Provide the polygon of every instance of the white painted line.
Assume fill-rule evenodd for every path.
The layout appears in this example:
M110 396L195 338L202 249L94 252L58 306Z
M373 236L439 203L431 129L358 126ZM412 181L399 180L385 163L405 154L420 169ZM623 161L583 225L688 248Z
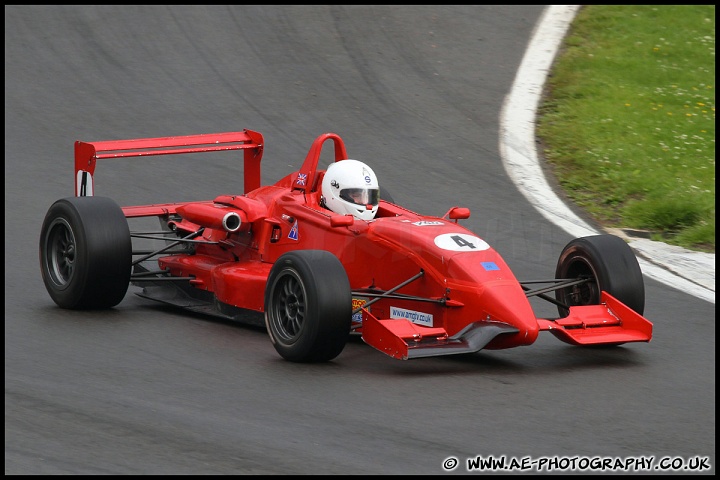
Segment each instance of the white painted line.
M594 235L600 233L572 212L550 187L540 166L535 143L535 118L546 78L565 35L580 6L574 5L551 5L545 9L534 31L510 92L504 102L500 117L500 127L499 148L505 169L511 179L526 198L544 217L575 237ZM715 254L696 252L650 240L625 237L637 255L644 275L715 304Z

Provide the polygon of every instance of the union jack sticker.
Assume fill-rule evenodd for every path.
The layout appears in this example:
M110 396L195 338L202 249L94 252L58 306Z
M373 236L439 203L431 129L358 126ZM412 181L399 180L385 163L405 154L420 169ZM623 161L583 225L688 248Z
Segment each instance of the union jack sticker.
M301 186L305 186L307 181L307 174L301 173L299 173L296 182L296 184Z
M287 237L293 240L298 240L298 221L296 220L290 231Z

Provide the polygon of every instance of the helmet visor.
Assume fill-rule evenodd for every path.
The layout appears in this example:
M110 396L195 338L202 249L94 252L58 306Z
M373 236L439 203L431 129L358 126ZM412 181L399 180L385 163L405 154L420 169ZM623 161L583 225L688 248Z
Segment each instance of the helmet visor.
M360 205L378 205L379 189L355 188L348 188L340 191L340 198L348 202Z

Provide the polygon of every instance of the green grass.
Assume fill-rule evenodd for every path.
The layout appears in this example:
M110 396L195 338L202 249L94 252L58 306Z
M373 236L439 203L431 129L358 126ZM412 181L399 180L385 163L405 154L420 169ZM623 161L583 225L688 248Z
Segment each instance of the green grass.
M561 186L570 198L604 227L650 230L654 239L696 250L715 252L715 5L630 6L588 5L579 11L568 33L551 72L538 116L537 135L544 146L544 155Z

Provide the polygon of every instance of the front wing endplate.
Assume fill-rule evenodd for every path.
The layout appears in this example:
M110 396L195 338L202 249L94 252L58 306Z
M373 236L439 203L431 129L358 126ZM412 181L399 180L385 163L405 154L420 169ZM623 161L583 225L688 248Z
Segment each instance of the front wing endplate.
M560 340L573 345L618 345L631 342L649 342L652 337L653 324L641 315L603 290L601 299L602 303L598 305L576 306L571 306L569 316L552 321L545 319L537 319L541 331L548 331Z

